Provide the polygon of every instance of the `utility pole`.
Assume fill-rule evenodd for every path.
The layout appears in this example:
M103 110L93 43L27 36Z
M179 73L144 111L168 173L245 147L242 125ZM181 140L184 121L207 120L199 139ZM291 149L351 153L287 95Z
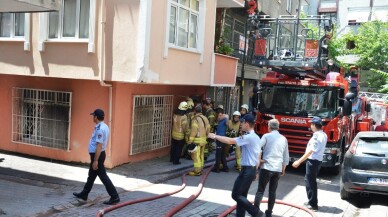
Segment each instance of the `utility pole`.
M245 66L245 62L247 49L247 39L248 21L248 15L247 13L246 19L244 31L244 49L242 62L241 71L241 75L240 92L240 100L239 98L240 108L243 103L244 89ZM246 6L247 5L247 1L245 1Z

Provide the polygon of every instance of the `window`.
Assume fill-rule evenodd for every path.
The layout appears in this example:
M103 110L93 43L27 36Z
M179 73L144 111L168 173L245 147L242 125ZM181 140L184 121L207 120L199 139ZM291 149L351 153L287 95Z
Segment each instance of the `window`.
M179 47L187 48L191 48L198 49L198 34L199 12L199 0L171 0L170 9L169 37L169 43Z
M136 154L161 148L169 146L171 141L171 128L172 124L173 102L173 95L158 95L156 96L134 96L134 104L132 116L133 116L132 127L132 143L129 155Z
M292 13L292 0L287 0L287 11L290 13Z
M23 13L0 13L0 37L14 38L23 37L24 37L25 31L25 14Z
M44 90L19 88L13 88L12 97L13 101L12 112L12 141L15 142L29 144L38 146L65 150L69 150L70 124L71 100L71 92L64 92Z
M61 39L66 38L81 39L85 39L89 38L89 29L90 5L90 0L63 0L61 10L57 12L50 12L48 22L48 39Z

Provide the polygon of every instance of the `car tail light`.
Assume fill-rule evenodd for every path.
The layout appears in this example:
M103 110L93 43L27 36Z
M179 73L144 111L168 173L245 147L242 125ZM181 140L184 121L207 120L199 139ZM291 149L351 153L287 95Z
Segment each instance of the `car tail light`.
M356 149L358 141L360 141L358 139L354 139L351 144L349 150L352 154L355 154Z

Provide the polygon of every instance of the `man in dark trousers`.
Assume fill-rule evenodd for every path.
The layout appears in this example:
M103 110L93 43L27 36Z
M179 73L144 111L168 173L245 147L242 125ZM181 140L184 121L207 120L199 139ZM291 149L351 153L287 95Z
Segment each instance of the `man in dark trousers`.
M103 202L104 204L111 205L120 202L119 196L114 186L111 181L107 175L106 170L104 166L104 162L106 157L105 151L107 143L109 136L109 128L104 122L104 111L100 109L96 109L91 115L93 115L93 120L96 125L93 133L91 138L89 142L88 150L90 155L91 161L88 176L88 178L83 190L79 193L76 192L72 194L76 197L86 201L89 194L93 186L95 180L97 176L98 176L104 185L107 191L111 198L108 200Z
M300 159L294 162L292 166L295 168L299 167L300 164L307 160L306 165L306 171L305 180L306 190L308 201L304 204L306 207L315 211L318 210L317 187L317 183L316 179L320 169L321 163L322 165L323 156L325 149L327 141L327 137L326 133L322 129L322 121L320 117L314 117L311 121L311 129L314 133L307 145L305 153Z
M226 157L225 152L225 146L227 145L219 141L216 141L216 162L214 167L212 170L212 172L220 173L220 164L222 164L222 171L225 172L229 172L229 169L227 165ZM218 110L217 115L218 124L216 132L216 134L222 136L226 136L226 132L228 127L227 122L228 124L228 116L224 114L222 110Z
M268 209L265 211L266 217L271 217L275 202L276 196L276 192L280 176L284 176L286 167L289 163L288 142L286 138L278 132L279 126L279 120L273 119L268 122L268 129L269 133L263 135L260 141L260 145L264 151L262 152L263 158L263 162L261 165L259 176L258 188L255 199L254 205L260 208L260 203L263 197L266 186L269 181Z
M238 217L244 217L246 211L251 215L255 217L261 217L265 214L258 208L248 201L247 196L248 192L253 180L255 179L257 170L259 165L259 155L261 151L260 146L260 138L254 131L255 119L253 115L247 114L241 119L242 121L241 125L242 131L246 132L246 134L240 137L232 138L221 136L211 133L209 133L208 137L216 140L226 144L237 144L242 150L242 157L241 161L242 169L234 184L232 192L232 198L237 202L236 215Z

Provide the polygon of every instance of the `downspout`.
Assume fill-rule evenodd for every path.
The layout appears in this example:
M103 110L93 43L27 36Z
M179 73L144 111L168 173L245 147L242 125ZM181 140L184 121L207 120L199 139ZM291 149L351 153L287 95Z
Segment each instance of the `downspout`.
M104 87L108 87L109 89L109 118L108 125L110 130L109 137L108 146L109 144L109 151L108 158L109 156L112 164L112 157L111 159L112 153L112 144L111 140L112 136L111 129L112 131L112 84L109 84L105 83L104 79L105 73L105 34L106 14L106 9L105 0L101 0L100 11L100 17L101 31L99 43L100 57L100 73L99 71L100 76L99 81L101 86Z

